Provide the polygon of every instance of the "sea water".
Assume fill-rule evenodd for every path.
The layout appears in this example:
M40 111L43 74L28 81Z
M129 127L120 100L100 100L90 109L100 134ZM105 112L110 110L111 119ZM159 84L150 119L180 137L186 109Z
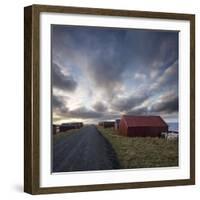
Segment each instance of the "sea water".
M171 131L179 132L178 127L178 123L176 122L172 122L168 123L168 130Z

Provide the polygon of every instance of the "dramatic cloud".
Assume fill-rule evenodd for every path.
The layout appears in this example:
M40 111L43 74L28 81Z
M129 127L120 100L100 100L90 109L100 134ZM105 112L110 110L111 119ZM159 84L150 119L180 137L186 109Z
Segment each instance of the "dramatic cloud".
M88 109L84 107L79 107L81 108L78 108L74 110L68 112L67 116L71 118L77 118L88 119L95 118L99 118L103 115L102 114L93 110Z
M149 115L154 114L177 120L178 106L178 32L170 31L127 29L74 26L70 26L52 25L52 74L53 86L56 90L53 98L56 98L53 103L53 109L55 117L63 120L80 119L92 122L98 122L98 120L103 120L119 118L122 114L143 115ZM173 92L170 95L166 96L169 90Z
M57 64L53 63L52 67L52 71L53 75L52 76L53 83L53 87L63 90L69 91L73 91L75 90L77 86L77 82L74 80L72 76L66 75L62 72L60 67Z
M172 87L170 86L174 84L177 86L178 86L177 82L178 78L178 64L177 60L164 70L163 73L160 74L160 78L159 76L156 81L151 85L150 89L152 90L156 90L167 86L168 88L168 86Z
M115 99L112 105L113 109L121 112L127 111L126 112L131 110L139 105L141 105L148 97L148 96L144 94L142 96L141 94L139 95L135 94L137 95L133 95L128 97L123 98L125 97Z
M52 104L54 113L57 115L57 118L65 117L68 118L84 118L82 119L98 118L102 116L102 114L101 113L91 109L87 109L86 107L80 107L73 110L69 110L69 108L65 105L67 104L66 97L58 96L53 95L52 98Z
M61 114L68 112L68 109L66 105L66 97L60 96L58 96L52 95L52 102L53 112L54 112L60 115Z
M99 112L103 112L107 111L107 107L104 103L100 102L96 102L93 106L94 110Z
M128 115L149 115L150 114L147 108L148 107L141 107L137 108L133 108L135 109L129 111L124 114Z
M178 97L176 96L171 96L173 97L163 99L161 100L157 103L156 103L152 106L152 110L150 111L154 112L161 113L163 112L168 114L170 113L177 112L178 108Z
M63 99L62 97L58 96L52 95L52 104L53 108L59 108L64 106Z

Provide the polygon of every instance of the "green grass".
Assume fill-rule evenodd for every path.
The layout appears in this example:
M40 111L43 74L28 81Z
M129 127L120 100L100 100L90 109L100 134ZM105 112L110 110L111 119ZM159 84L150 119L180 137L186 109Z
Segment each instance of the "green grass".
M80 129L71 129L73 130L69 130L64 132L60 132L54 135L53 136L53 141L54 143L58 141L67 137L72 134L74 134Z
M145 137L147 138L139 137L127 137L118 135L116 131L110 128L105 129L100 127L98 127L99 130L103 135L112 145L116 153L122 168L140 168L161 167L178 166L178 142L173 140L170 141L162 138L157 138Z

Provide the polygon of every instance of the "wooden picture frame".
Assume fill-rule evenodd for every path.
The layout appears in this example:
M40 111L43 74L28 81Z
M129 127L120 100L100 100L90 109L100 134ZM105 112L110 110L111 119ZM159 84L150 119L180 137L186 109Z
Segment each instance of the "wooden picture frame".
M159 187L166 186L189 185L195 184L195 16L191 14L165 13L157 12L117 10L93 8L65 7L63 6L36 5L25 7L24 12L24 191L31 194L41 194L54 193L75 192L92 191L105 190L138 188ZM90 15L102 17L107 16L115 18L116 17L138 18L147 19L161 19L170 20L187 21L190 25L190 38L187 38L190 42L189 52L190 56L190 84L190 109L190 131L189 135L190 139L190 145L189 178L173 180L146 181L140 182L113 183L107 184L75 185L77 186L68 185L64 186L46 187L41 187L40 184L40 147L41 143L40 138L40 128L41 124L40 117L40 61L41 57L40 52L40 13L48 13L71 14Z

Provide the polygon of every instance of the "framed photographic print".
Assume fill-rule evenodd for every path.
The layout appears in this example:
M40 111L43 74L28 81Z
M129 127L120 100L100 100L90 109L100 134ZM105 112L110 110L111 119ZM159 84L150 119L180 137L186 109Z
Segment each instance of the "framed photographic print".
M86 8L40 5L33 5L25 8L24 13L24 90L25 94L24 105L24 191L32 194L72 192L149 187L174 186L179 185L190 185L195 183L195 16L191 14L185 14Z

